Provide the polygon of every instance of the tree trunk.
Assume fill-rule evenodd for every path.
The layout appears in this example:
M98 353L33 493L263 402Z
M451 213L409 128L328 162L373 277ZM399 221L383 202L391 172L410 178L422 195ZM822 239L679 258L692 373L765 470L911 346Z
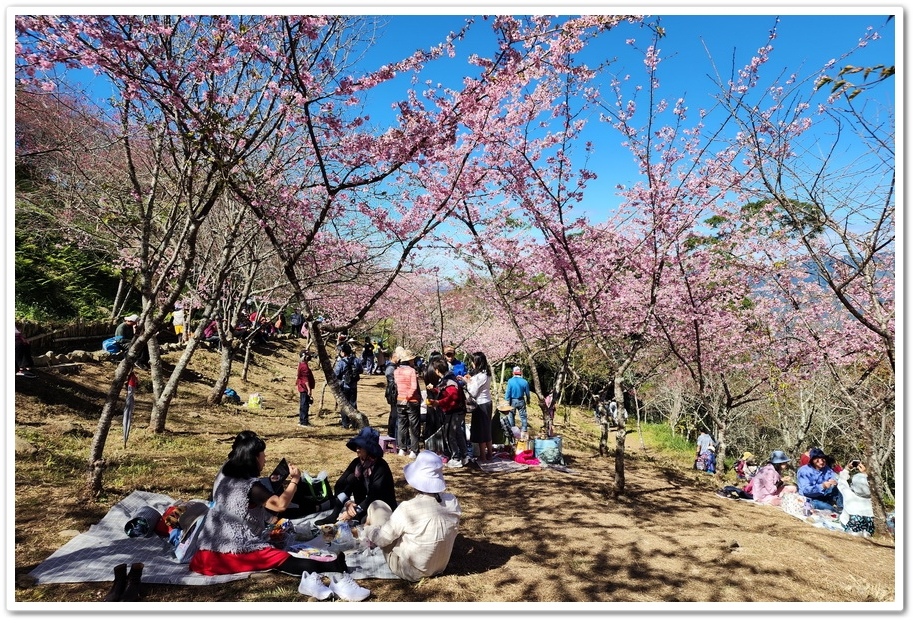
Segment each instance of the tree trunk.
M207 399L207 404L221 404L230 376L235 350L231 338L227 336L225 339L221 339L220 346L221 358L219 374Z
M248 373L249 367L251 360L251 339L245 341L245 353L243 363L243 368L241 378L243 382L248 382Z
M324 341L321 337L319 323L312 319L309 323L309 328L315 348L320 367L325 377L326 386L335 398L340 413L347 416L351 420L360 423L360 429L369 425L368 418L361 412L351 406L344 396L339 382L333 372L333 366Z
M169 379L164 385L160 394L155 401L151 410L150 427L155 433L160 434L164 432L168 410L171 402L176 395L181 376L189 363L199 344L196 336L191 335Z
M617 412L616 423L618 427L616 435L615 466L614 497L618 496L624 492L625 488L625 472L624 455L626 435L627 433L625 423L628 418L626 407L626 403L623 390L623 378L620 374L616 374L614 378L614 396L617 403Z
M103 475L107 463L103 458L105 446L121 390L133 365L132 359L125 357L117 367L106 397L93 439L90 446L87 475L87 492L93 497L97 497L102 493L103 485Z

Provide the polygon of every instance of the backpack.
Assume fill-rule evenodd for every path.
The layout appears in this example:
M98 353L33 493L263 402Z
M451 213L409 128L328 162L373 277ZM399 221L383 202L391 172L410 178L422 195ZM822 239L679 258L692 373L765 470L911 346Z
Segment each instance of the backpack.
M231 388L227 388L224 392L224 396L227 403L232 404L241 405L241 399L237 392Z
M447 377L449 376L443 378L442 388L451 385L455 386L458 390L458 396L459 398L454 408L447 413L454 413L456 412L467 413L466 398L463 388L459 385L454 377Z
M359 380L359 374L361 371L361 366L354 356L351 355L345 359L345 366L342 373L341 382L348 387L353 388Z
M112 337L107 339L102 342L102 348L106 351L111 354L118 354L122 352L122 349L118 342L116 337Z
M398 391L396 383L389 381L385 389L385 398L389 405L393 405L397 400L398 395Z

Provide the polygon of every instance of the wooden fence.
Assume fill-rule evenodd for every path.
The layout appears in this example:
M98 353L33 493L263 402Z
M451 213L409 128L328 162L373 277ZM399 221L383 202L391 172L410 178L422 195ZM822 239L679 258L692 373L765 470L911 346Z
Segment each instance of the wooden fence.
M114 335L116 325L101 321L84 322L80 321L61 323L40 323L27 320L17 320L16 325L31 344L33 354L43 354L49 351L53 351L58 353L76 350L98 351L102 348L101 344L103 340Z

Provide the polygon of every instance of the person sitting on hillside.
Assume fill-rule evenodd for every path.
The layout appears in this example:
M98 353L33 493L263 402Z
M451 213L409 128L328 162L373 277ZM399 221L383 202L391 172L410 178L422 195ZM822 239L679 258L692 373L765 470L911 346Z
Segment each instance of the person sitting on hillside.
M853 460L839 474L837 485L843 500L843 508L839 520L845 532L862 536L873 536L875 528L870 486L868 482L866 465L858 460ZM850 479L850 471L855 473Z
M827 465L828 457L820 448L812 448L809 453L809 463L799 468L796 477L799 493L806 497L811 507L818 510L838 511L842 510L842 498L837 487L837 474Z
M794 486L783 484L783 473L790 460L782 450L774 450L771 454L768 462L758 469L745 490L752 495L754 501L758 503L776 506L781 506L783 494L796 491Z
M199 549L190 561L190 570L208 576L258 571L275 570L297 576L314 572L326 573L347 571L343 552L334 561L326 562L293 556L288 552L274 547L268 540L265 529L276 515L289 507L301 479L301 472L297 466L289 464L290 482L280 495L276 495L261 482L260 475L266 462L266 443L252 431L246 429L236 436L227 460L217 474L212 491L213 506L207 512L198 537Z
M335 484L334 492L345 504L337 520L354 520L361 522L365 520L369 505L376 500L384 501L390 509L395 509L397 505L393 475L389 466L383 457L384 453L379 443L379 432L371 427L364 427L357 436L347 442L347 448L356 452L356 456L350 463Z
M443 474L443 465L438 455L428 450L422 450L415 461L404 466L404 475L408 485L418 492L416 497L399 505L397 509L392 509L382 501L376 501L369 505L365 534L372 547L381 548L389 567L398 577L411 582L434 576L444 571L448 564L458 532L461 507L455 495L445 492L446 486Z
M139 316L135 314L132 314L124 317L123 322L118 325L115 330L114 337L117 344L123 351L127 351L135 336L135 331ZM139 350L135 364L136 366L142 369L149 369L149 356L148 349L145 347Z
M217 317L209 321L203 330L202 335L202 342L209 347L218 347L220 343L219 330L219 318Z
M734 468L739 481L749 481L753 477L757 470L757 467L754 455L750 452L744 452L741 458L735 463Z

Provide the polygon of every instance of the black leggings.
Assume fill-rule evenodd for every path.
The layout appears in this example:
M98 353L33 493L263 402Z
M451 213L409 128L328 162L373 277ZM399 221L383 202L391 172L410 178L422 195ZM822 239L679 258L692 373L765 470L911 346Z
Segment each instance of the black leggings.
M306 574L314 572L320 573L343 572L347 571L345 559L343 552L339 552L335 561L327 562L293 556L288 557L284 563L277 567L276 570L292 575L300 576Z

